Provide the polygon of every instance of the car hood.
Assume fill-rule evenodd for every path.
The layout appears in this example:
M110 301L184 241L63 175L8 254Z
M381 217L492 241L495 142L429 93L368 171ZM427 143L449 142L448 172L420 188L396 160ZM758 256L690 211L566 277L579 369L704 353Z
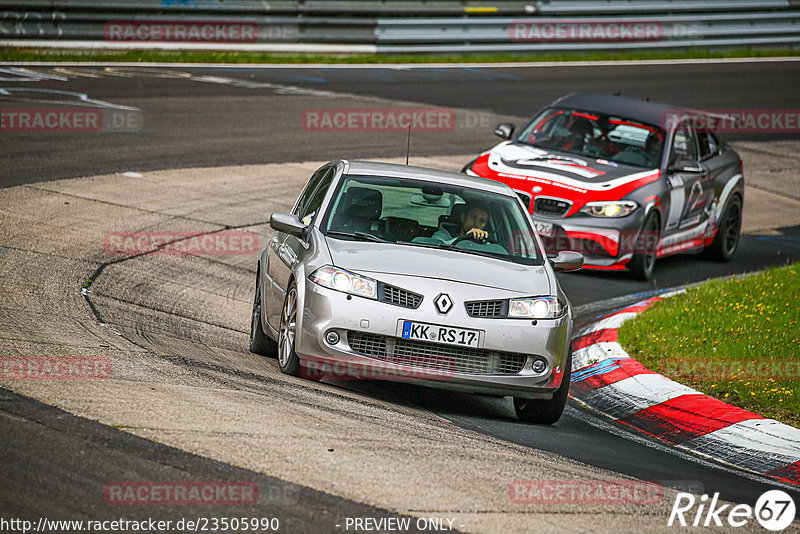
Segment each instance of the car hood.
M478 157L472 166L472 172L476 175L505 183L514 189L529 194L533 197L540 195L570 200L574 205L569 214L573 213L589 200L619 200L632 191L657 179L660 175L659 169L650 169L588 157L582 157L554 151L549 151L531 146L504 142Z
M588 184L600 184L633 174L642 172L645 168L586 156L578 156L567 153L547 150L528 145L510 143L500 143L489 152L494 156L490 162L494 167L496 162L522 174L546 174L554 177L575 180Z
M526 295L548 295L554 293L546 269L542 266L532 266L455 251L440 250L411 245L349 241L331 238L326 238L334 265L347 270L372 276L386 274L446 280L517 292Z

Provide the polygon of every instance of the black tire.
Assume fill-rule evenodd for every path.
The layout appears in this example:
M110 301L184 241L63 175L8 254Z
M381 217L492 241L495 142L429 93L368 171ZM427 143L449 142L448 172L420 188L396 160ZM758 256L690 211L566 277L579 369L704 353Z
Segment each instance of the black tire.
M719 222L717 232L713 241L703 252L703 256L716 261L727 262L731 260L738 247L741 232L742 212L742 198L737 194L730 198L726 204Z
M522 421L530 423L543 424L554 424L560 419L567 401L569 391L571 372L571 364L572 356L570 352L568 356L564 375L560 386L551 399L547 400L537 399L514 398L514 407L518 418Z
M276 341L272 339L264 332L261 321L261 294L259 280L259 276L257 273L256 278L256 285L254 295L254 301L251 316L251 321L249 350L253 353L273 357L277 357L278 351L278 346Z
M628 272L631 277L635 279L646 281L650 279L654 272L658 242L660 235L660 222L657 212L652 212L647 215L634 245L634 253L632 258L628 265Z

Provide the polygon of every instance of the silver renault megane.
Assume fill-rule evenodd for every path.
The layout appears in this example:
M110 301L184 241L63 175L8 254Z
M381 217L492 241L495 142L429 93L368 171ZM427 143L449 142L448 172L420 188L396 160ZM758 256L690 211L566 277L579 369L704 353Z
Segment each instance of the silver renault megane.
M584 260L580 254L568 251L548 259L528 213L513 190L495 181L418 167L367 162L334 161L314 172L290 213L273 213L269 223L276 232L259 259L251 324L250 351L277 356L281 372L307 378L399 380L469 392L513 397L516 414L524 421L546 424L557 422L563 410L569 389L572 310L554 272L580 269Z

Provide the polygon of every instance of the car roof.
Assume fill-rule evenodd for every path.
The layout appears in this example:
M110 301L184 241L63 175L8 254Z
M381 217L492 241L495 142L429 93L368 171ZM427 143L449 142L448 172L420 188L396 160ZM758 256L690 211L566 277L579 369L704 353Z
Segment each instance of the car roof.
M352 175L366 175L416 179L449 185L478 189L497 193L509 196L515 196L513 190L506 185L496 181L454 172L444 171L422 167L398 164L367 161L353 161L341 160L345 165L345 174Z
M592 111L632 119L650 125L663 127L666 113L695 114L705 114L701 111L660 102L641 100L625 96L594 93L575 93L560 98L553 102L554 106L575 108L586 111Z

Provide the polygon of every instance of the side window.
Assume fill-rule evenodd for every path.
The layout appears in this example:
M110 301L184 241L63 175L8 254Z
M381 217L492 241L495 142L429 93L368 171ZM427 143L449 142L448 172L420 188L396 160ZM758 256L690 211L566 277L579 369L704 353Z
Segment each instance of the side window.
M335 175L335 167L330 167L323 175L316 188L309 199L308 203L304 207L302 211L298 215L304 224L311 224L321 205Z
M713 134L708 132L699 132L698 136L700 155L700 161L716 155L719 151L719 143Z
M330 167L323 167L314 173L301 194L292 213L296 215L302 219L306 210L307 206L314 194L319 184L330 169Z
M694 161L698 161L698 152L697 141L693 131L688 125L684 123L678 129L675 133L673 140L672 151L672 156L673 160L680 158L689 159Z

